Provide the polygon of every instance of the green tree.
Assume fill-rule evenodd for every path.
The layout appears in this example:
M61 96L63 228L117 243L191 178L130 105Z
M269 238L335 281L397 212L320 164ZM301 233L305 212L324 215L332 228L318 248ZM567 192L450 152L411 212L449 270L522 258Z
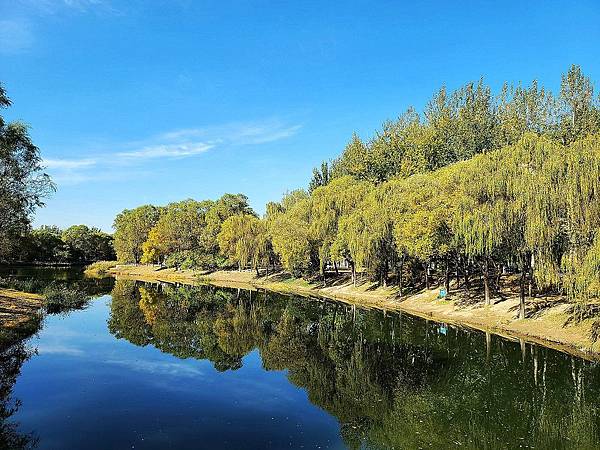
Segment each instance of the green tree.
M314 168L312 178L309 184L308 192L311 193L319 187L326 186L329 182L331 178L331 171L327 162L323 161L321 164L320 168Z
M270 243L267 231L266 222L253 215L247 214L239 214L228 218L222 224L221 231L218 236L218 240L221 251L230 261L238 265L239 270L250 264L259 276L259 269L262 265L268 267L270 260Z
M165 263L168 257L173 257L173 266L180 267L183 261L177 256L182 256L186 259L195 258L202 259L205 255L205 248L215 246L214 242L204 243L203 238L204 230L206 226L206 214L213 205L213 201L204 201L200 202L190 199L179 202L171 203L163 209L157 222L148 234L148 238L142 246L143 251L142 262L148 263L152 262Z
M337 236L339 220L343 217L349 215L370 191L372 185L363 181L358 181L348 175L334 180L326 186L319 187L312 193L310 207L310 224L309 231L312 239L318 246L319 266L322 275L325 279L325 268L328 262L333 259L335 264L336 255L332 253L331 248Z
M598 131L600 123L600 118L597 106L594 102L594 92L593 85L590 79L583 74L580 66L576 65L572 65L566 74L562 74L560 94L560 99L563 107L563 111L561 123L562 138L565 143L570 143L580 137L584 137L589 134Z
M85 225L73 225L62 232L61 239L68 246L72 261L85 262L104 260L111 260L115 258L112 241L112 236L103 232L97 228L90 228Z
M0 261L10 259L16 252L20 237L28 232L32 215L35 209L44 205L42 200L56 189L49 176L43 172L42 161L39 150L33 143L29 135L28 128L25 124L18 122L7 123L0 115ZM0 83L0 109L9 107L11 103L2 85Z
M117 215L113 224L114 232L114 245L117 257L120 262L127 263L140 263L143 253L142 245L147 240L150 230L154 227L160 216L160 209L151 205L144 205L130 210L126 209Z

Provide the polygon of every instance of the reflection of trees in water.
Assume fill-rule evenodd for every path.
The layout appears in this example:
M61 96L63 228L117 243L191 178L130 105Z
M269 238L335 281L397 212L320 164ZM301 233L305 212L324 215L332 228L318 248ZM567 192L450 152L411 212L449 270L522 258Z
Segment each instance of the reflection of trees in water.
M109 327L112 333L137 345L151 344L178 357L211 360L218 370L239 369L243 356L258 348L266 370L287 370L290 382L306 389L311 401L337 418L346 444L351 447L408 448L463 445L468 448L510 448L528 445L544 448L579 447L598 447L598 368L593 364L540 347L513 343L483 334L443 326L400 314L385 315L376 311L356 311L345 305L254 292L217 289L213 287L136 286L133 282L118 281L115 286Z
M34 333L39 327L39 323L31 324L20 330L3 330L0 337L0 448L13 449L21 449L32 448L37 445L37 439L31 434L24 434L19 431L19 425L10 419L20 406L20 401L13 399L12 394L14 385L20 373L23 363L28 360L32 353L25 344L24 339Z

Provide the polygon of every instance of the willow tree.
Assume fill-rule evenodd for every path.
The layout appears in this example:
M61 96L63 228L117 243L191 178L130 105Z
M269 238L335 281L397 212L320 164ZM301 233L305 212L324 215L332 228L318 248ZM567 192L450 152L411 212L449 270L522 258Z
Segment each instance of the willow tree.
M270 254L270 244L265 221L257 218L256 216L248 214L239 214L228 218L222 223L221 231L218 236L218 242L222 253L232 262L237 263L239 271L250 263L259 276L259 267L262 265L268 266Z
M218 248L217 237L221 229L223 222L230 217L236 215L243 214L256 215L250 207L248 203L248 197L243 194L232 194L226 193L210 205L205 214L204 219L205 225L202 232L202 239L204 247L203 251L213 257L218 253Z
M504 189L507 197L511 199L512 207L508 223L512 228L510 245L512 253L521 269L520 286L520 299L519 318L525 318L525 282L528 277L530 297L534 279L539 287L557 286L560 280L559 266L560 254L563 250L563 222L561 215L563 211L562 180L565 176L564 167L564 149L560 144L546 137L540 137L528 133L515 146L504 148L498 153L502 161L502 170L497 189Z
M564 176L561 182L561 197L564 207L565 238L568 242L568 249L564 253L562 259L562 268L564 272L563 284L569 298L584 300L600 297L599 243L600 231L600 137L593 136L577 141L570 145L566 152Z
M380 190L372 190L352 213L347 216L342 217L339 223L339 229L336 239L332 245L332 254L346 258L352 270L353 283L356 284L356 274L357 270L363 270L376 279L383 285L387 285L388 272L395 256L395 249L392 232L392 223L389 215L384 213L387 199L381 196Z
M269 218L269 231L274 251L278 256L284 268L294 274L299 275L309 270L313 265L316 251L315 246L310 234L310 226L309 222L310 210L310 202L309 198L296 199L291 206L286 206L282 211Z
M414 258L423 263L425 274L425 288L430 289L430 266L433 260L442 260L445 265L445 287L449 291L450 255L452 248L453 241L450 223L452 215L453 199L451 192L445 192L440 179L442 173L436 172L432 174L414 176L396 183L396 189L392 196L393 200L393 234L396 247L403 263L405 256Z
M480 155L453 167L460 173L460 181L456 187L458 201L456 207L456 211L452 220L452 228L459 244L467 259L479 263L483 277L485 305L490 305L490 287L491 267L493 260L503 259L502 253L506 250L507 237L511 230L507 227L510 209L510 205L502 195L496 195L495 184L500 173L499 168L499 162L493 152L488 155Z
M341 218L350 214L369 192L371 185L363 181L358 181L348 175L335 179L326 186L315 189L311 196L310 203L310 232L311 238L318 246L318 253L321 275L325 280L325 268L327 263L333 259L335 264L336 255L332 254L331 249L337 235L339 222Z

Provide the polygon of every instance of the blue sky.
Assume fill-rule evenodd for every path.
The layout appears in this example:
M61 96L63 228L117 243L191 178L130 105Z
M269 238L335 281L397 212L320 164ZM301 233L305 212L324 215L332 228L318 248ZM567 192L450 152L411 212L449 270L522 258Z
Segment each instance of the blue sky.
M594 1L562 2L430 2L238 1L0 0L0 77L15 105L3 114L27 122L59 189L36 216L36 225L85 223L109 230L116 212L145 203L163 204L186 198L216 198L226 192L244 192L255 209L261 213L267 200L277 200L287 190L307 186L312 167L339 154L354 131L367 137L386 119L396 117L411 104L421 110L433 92L444 84L451 89L482 76L496 89L505 80L515 82L536 80L557 91L561 74L573 63L580 64L591 79L600 80L600 4Z

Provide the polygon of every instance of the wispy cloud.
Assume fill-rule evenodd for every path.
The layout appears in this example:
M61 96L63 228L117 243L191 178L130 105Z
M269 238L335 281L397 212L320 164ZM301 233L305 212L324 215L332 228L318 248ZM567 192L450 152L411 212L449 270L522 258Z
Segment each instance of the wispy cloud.
M213 143L226 143L238 145L248 145L272 142L290 137L297 133L301 129L301 125L297 124L291 125L275 119L270 119L265 121L245 122L238 122L216 126L193 128L188 128L171 131L161 134L159 138L170 140L180 140L201 139L208 140Z
M153 374L156 375L176 376L185 377L197 377L203 375L204 372L191 364L183 362L154 361L142 360L114 360L107 360L106 363L117 365L133 371Z
M103 180L116 174L116 170L123 167L142 166L146 160L175 160L197 156L212 150L229 147L267 144L292 137L302 128L299 124L287 124L279 120L270 119L262 121L233 123L215 126L178 129L165 132L153 137L139 141L119 144L111 147L111 151L99 151L96 156L84 158L53 158L44 160L44 164L59 184L74 184L96 180Z
M87 158L89 159L44 159L44 165L49 169L55 169L72 170L90 167L95 165L97 163L96 159Z
M31 12L45 14L56 14L66 10L72 10L80 12L101 11L115 11L109 0L15 0L15 3Z
M112 5L110 0L12 0L10 8L0 6L1 11L6 12L0 20L0 54L10 55L23 53L31 49L40 38L36 36L36 30L40 17L53 15L97 13L103 15L122 15Z
M20 53L29 49L34 44L34 37L32 32L30 23L23 20L18 20L0 20L0 53L5 54L13 54Z
M43 345L41 344L37 346L37 350L39 354L55 354L73 356L80 356L85 353L79 348L67 345L57 344L50 344L52 343Z
M122 158L131 159L165 158L179 158L197 155L206 152L215 146L213 144L198 142L199 143L165 144L144 147L138 150L117 153L117 156Z

